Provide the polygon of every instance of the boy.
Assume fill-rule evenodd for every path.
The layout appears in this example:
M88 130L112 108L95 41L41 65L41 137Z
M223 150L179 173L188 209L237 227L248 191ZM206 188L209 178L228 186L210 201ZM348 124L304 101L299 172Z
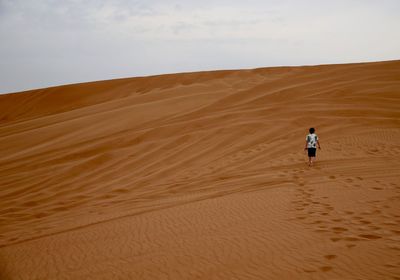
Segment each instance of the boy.
M315 134L315 130L314 128L310 128L309 131L311 133L306 136L306 141L304 150L308 150L309 163L309 166L312 166L316 156L316 146L318 143L318 148L321 149L318 136Z

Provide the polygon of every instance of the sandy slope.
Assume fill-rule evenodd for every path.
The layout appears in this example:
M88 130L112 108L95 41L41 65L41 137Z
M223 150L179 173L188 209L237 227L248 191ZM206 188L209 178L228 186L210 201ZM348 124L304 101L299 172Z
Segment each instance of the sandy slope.
M299 67L266 68L251 70L192 73L115 80L64 86L0 96L0 279L400 279L400 61L374 63ZM323 150L319 152L316 166L308 169L303 149L305 136L310 125L317 128Z

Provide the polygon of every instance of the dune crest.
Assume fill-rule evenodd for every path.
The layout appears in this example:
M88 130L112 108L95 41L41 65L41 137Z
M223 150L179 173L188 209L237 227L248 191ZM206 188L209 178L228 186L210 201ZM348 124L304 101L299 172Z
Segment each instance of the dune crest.
M186 73L113 80L62 86L0 96L0 279L334 279L400 279L400 160L400 61L385 62ZM307 128L316 127L323 149L317 152L317 164L312 168L308 167L303 149Z

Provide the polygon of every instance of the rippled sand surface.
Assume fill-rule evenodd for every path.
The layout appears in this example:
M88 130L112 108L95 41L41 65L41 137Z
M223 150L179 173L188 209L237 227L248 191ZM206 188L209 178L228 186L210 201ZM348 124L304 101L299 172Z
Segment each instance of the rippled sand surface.
M387 62L189 73L113 80L62 86L0 96L0 279L372 279L400 279L400 61ZM317 152L317 162L312 168L308 167L303 149L308 128L314 126L321 141L322 150Z

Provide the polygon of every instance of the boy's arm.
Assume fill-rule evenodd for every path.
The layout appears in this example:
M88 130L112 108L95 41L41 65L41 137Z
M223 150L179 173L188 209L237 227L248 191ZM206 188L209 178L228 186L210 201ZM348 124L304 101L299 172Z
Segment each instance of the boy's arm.
M307 150L307 145L308 143L306 139L305 143L305 147L304 150Z
M319 149L321 149L320 145L319 140L317 140L318 148Z

